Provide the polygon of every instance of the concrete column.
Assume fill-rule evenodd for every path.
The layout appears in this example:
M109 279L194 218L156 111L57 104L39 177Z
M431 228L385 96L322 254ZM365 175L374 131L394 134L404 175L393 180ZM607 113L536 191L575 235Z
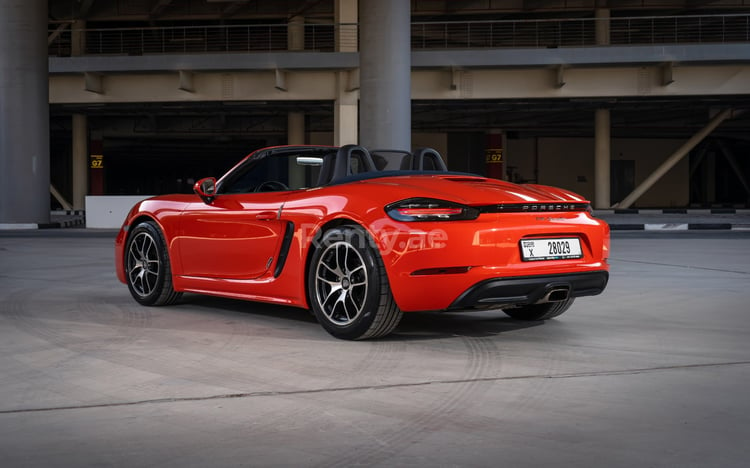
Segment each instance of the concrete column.
M610 10L605 8L597 8L595 11L595 29L596 45L610 45Z
M287 141L287 145L305 145L305 118L304 113L300 112L288 112ZM289 160L289 188L296 189L305 186L305 174L304 167L297 164L295 160Z
M19 225L48 223L50 218L49 109L48 105L47 0L0 0L0 225Z
M610 192L611 194L610 181L611 151L610 146L611 142L610 133L610 109L597 109L595 116L595 145L594 184L595 188L594 205L594 209L605 209L610 208Z
M358 135L358 95L356 90L352 90L349 85L349 72L338 72L336 80L337 92L337 98L334 103L334 146L342 146L348 144L357 144L359 140Z
M287 144L292 145L305 145L305 127L304 112L290 112L288 115L288 133Z
M360 0L359 6L360 30L360 141L363 146L403 150L411 150L411 107L410 84L411 63L410 30L410 2L402 0Z
M359 95L358 70L337 72L336 84L337 88L337 97L334 103L334 145L339 146L358 143L358 113L359 105L358 101ZM358 10L357 0L335 0L335 17L336 29L335 33L336 51L341 52L357 52L357 32ZM356 77L357 82L353 82Z
M86 50L86 35L85 31L86 25L86 20L75 20L71 26L71 56L77 56L84 55Z
M293 51L299 51L304 50L305 42L304 17L300 16L293 16L288 23L288 43L287 41L288 50Z
M74 210L85 210L85 197L88 193L89 183L89 170L88 125L87 116L83 114L72 114L72 204ZM75 20L71 26L71 56L80 56L85 54L86 46L86 20Z
M88 134L87 119L86 115L80 114L73 114L72 119L72 163L73 209L77 210L81 210L85 209L85 197L88 191L89 154L88 147Z
M358 15L357 0L335 0L335 50L338 52L357 52L357 27Z

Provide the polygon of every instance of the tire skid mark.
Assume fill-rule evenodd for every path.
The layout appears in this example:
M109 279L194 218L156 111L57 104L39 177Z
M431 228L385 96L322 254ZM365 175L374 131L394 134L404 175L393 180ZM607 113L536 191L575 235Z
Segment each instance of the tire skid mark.
M198 383L214 386L219 382L224 386L241 388L248 383L248 379L239 379L240 374L236 372L226 372L227 368L208 361L227 355L227 351L237 350L249 339L247 322L239 320L229 322L231 326L228 334L226 328L222 328L221 338L208 343L200 340L201 336L185 335L181 336L180 346L160 347L158 334L164 333L160 329L153 327L153 311L158 309L134 304L117 307L125 320L117 324L118 339L112 341L116 346L108 346L111 352L102 359L119 365L156 374L166 378L181 378ZM158 353L147 354L133 346L139 343L152 347L156 346ZM96 313L103 313L93 304L85 304L85 308L92 310ZM183 352L185 349L201 351L188 354ZM150 385L138 384L133 388L146 388Z
M393 357L400 357L402 352L405 348L405 344L400 342L370 341L368 352L362 360L352 365L353 369L348 371L345 378L341 377L333 380L330 384L331 387L337 387L343 382L350 381L354 378L361 376L381 375L381 372L392 372L395 366L401 365L402 359L390 359ZM362 343L351 343L352 346L358 346ZM347 343L347 348L351 345Z
M509 404L505 415L509 418L519 415L523 415L530 409L537 408L540 406L539 402L549 401L550 393L554 392L554 384L548 379L541 379L528 387L521 393ZM534 374L549 376L556 375L562 366L562 362L558 353L554 351L546 351L536 359L544 365L535 367Z
M307 395L300 396L298 393L304 394L306 390L296 385L276 380L271 381L265 380L260 383L270 384L283 393L289 393L288 398L294 401L294 408L265 423L258 422L253 428L253 432L263 432L268 430L279 431L290 430L299 426L301 421L307 420L311 417L319 415L320 411L316 402ZM338 375L321 388L335 390L351 382L352 378L361 375L379 375L379 372L392 371L394 361L387 358L401 352L403 344L398 343L374 342L368 342L369 348L367 354L351 366L351 372L342 370L334 375ZM204 375L198 380L215 383L220 378L223 384L227 384L227 376L226 369L216 369L215 375L207 377L205 366L194 369ZM249 385L257 385L259 380L250 376L239 378L242 374L232 372L232 382L236 388L245 388ZM364 343L356 343L334 341L329 344L346 352L354 346L361 347ZM171 358L167 361L177 360L177 358ZM242 430L248 430L243 425Z
M152 308L138 306L120 306L79 300L74 306L75 318L81 318L100 327L93 333L83 333L75 326L85 320L62 322L35 317L28 307L31 298L38 302L40 292L34 289L25 289L12 292L0 306L0 315L6 318L10 324L20 331L43 341L59 349L64 349L72 353L64 361L56 362L57 366L76 361L84 356L130 368L158 374L166 378L176 377L209 385L216 386L217 382L233 384L238 388L243 388L249 383L247 379L238 380L236 371L227 373L225 368L204 364L207 359L215 357L225 349L240 346L239 338L247 340L246 325L240 331L235 324L231 334L223 337L220 347L211 349L198 359L187 359L182 349L195 347L195 342L188 341L179 347L168 350L167 358L162 354L149 356L136 352L131 352L133 345L143 339L151 330ZM155 385L133 384L131 388L153 390ZM119 317L115 321L107 320L113 317ZM119 312L116 316L112 311Z
M118 365L156 374L166 379L178 378L202 384L246 391L262 382L282 391L300 391L299 386L274 379L259 379L248 369L245 373L231 370L232 362L241 358L241 352L252 338L252 321L245 317L231 321L230 333L223 327L221 338L208 344L193 335L182 335L179 345L167 348L159 347L155 334L163 331L153 328L152 309L138 305L122 305L80 300L73 306L75 318L83 318L86 322L105 327L97 329L95 333L83 334L74 327L83 320L59 322L34 315L28 304L40 298L40 290L30 288L11 292L0 305L0 315L18 330L59 348L73 352L64 362L74 362L82 356L87 356ZM398 360L387 357L402 348L401 343L371 342L367 352L362 359L343 372L338 372L325 386L333 389L349 382L358 376L389 371ZM134 383L131 388L140 389L142 393L152 393L160 388L162 382L153 380L145 383ZM288 416L290 423L298 423L300 416L317 412L311 403L305 408ZM145 343L150 347L157 343L158 353L150 354L134 348L135 343ZM354 344L342 342L336 345L344 352L348 352ZM188 350L200 350L199 354L182 352ZM221 357L219 365L213 360ZM116 316L119 320L106 320Z
M66 361L75 361L81 354L109 362L158 374L166 378L183 378L194 382L245 390L258 384L259 380L249 372L227 372L228 365L214 365L213 358L238 359L237 352L242 350L252 337L251 328L252 321L245 318L233 321L230 332L208 346L193 335L181 335L182 344L158 350L165 354L147 354L131 347L143 339L150 346L158 342L155 334L163 331L153 328L152 309L136 305L110 304L103 301L74 299L72 321L60 322L49 316L36 316L30 306L34 300L44 300L50 290L59 295L59 290L28 289L13 291L0 307L0 312L17 329L53 345L74 352ZM398 341L373 341L365 343L339 343L331 347L338 353L362 352L361 346L366 343L367 349L360 359L334 374L324 387L335 388L355 382L363 377L388 375L403 362L403 349L408 345ZM471 396L475 383L467 382L458 385L443 403L436 405L430 413L424 415L409 427L418 428L446 424L440 419L448 417L458 408L463 408L462 398ZM482 356L482 344L463 337L462 342L469 350L467 366L463 376L470 379L481 375L489 360ZM305 403L304 397L292 397L304 406L284 418L289 425L298 425L301 417L309 417L319 412L319 406L313 401ZM403 443L402 431L385 439L385 453L374 452L369 455L374 460L389 456L395 443ZM264 378L280 391L299 391L299 386ZM141 388L151 393L162 385L158 381L142 384L133 384L133 388ZM97 326L93 333L83 333L76 327L82 320ZM183 354L184 349L199 350L201 354ZM357 460L362 460L358 453L351 456ZM279 421L274 421L274 426L279 428Z
M48 346L33 345L32 352L43 352L43 363L30 362L22 357L24 350L15 350L26 365L27 372L42 376L45 380L53 379L57 382L55 386L57 395L64 395L66 399L77 402L80 395L86 394L89 401L110 400L114 395L91 388L85 381L61 378L59 369L80 369L86 357L99 359L96 354L100 353L106 341L99 337L75 336L77 321L70 322L58 321L53 318L39 317L34 316L29 304L32 300L39 301L39 297L47 292L34 289L24 289L15 291L6 297L0 306L0 316L4 317L16 330L44 342ZM27 391L32 393L38 390L34 387L29 387Z
M103 314L107 314L111 312L119 318L114 324L109 325L113 332L114 336L106 338L107 342L105 346L108 350L118 351L123 347L134 343L139 340L150 326L152 317L151 310L147 308L137 308L125 307L101 301L96 302L88 301L78 301L76 305L79 311L89 317L95 320Z
M231 329L222 328L220 340L216 340L208 344L195 335L182 335L178 337L183 341L161 350L159 355L128 354L109 358L114 362L169 377L180 377L194 382L216 386L218 381L222 386L240 391L246 391L248 386L256 386L260 383L272 384L286 391L300 390L293 382L289 384L280 379L259 379L252 366L233 367L234 362L247 358L244 350L257 351L252 338L260 335L250 316L241 316L230 318ZM402 345L398 343L370 342L367 354L348 369L335 372L326 386L335 388L357 376L390 369L392 365L385 355L401 349ZM353 346L360 350L363 343L331 342L337 350L332 355L338 352L349 353ZM257 366L267 367L264 360L256 360ZM221 320L220 315L208 318L213 322ZM191 354L182 353L182 349L190 349ZM172 336L169 342L174 343L176 337ZM134 305L136 309L143 307ZM179 306L168 308L173 310Z
M257 349L252 341L254 336L258 336L258 331L249 317L240 317L232 320L230 333L224 334L226 330L222 329L220 345L216 346L219 340L207 344L198 337L181 335L182 342L164 349L160 349L158 354L150 355L126 353L108 358L113 362L157 374L165 378L179 378L202 384L223 387L241 392L245 392L263 383L287 392L299 390L293 379L287 383L282 379L274 378L259 378L253 366L248 366L244 363L235 367L234 363L245 358L244 349L253 351ZM366 372L382 361L379 350L383 347L377 347L370 350L363 360L354 365L351 373L343 372L334 373L337 377L325 386L336 388L348 376ZM257 366L262 370L266 361L257 360ZM153 382L140 385L144 388L153 387ZM298 423L295 414L288 417ZM186 354L181 350L191 350L192 354ZM173 336L169 342L175 342ZM341 343L342 347L349 343ZM311 407L309 413L315 411Z
M368 346L367 354L360 360L352 364L349 369L335 373L338 377L331 379L323 388L334 390L348 385L360 376L375 376L393 372L403 360L396 358L401 356L405 345L397 342L370 341L361 343L341 342L330 342L345 352L352 349L361 349L362 344ZM294 399L294 409L290 410L283 415L264 425L254 426L253 431L263 431L268 425L274 430L289 430L299 426L300 422L320 414L320 408L317 399L312 398L308 395L300 396L289 396ZM275 381L274 386L279 384Z
M30 300L29 298L40 292L34 289L23 289L12 293L7 296L0 306L0 315L4 316L16 329L58 347L64 347L59 344L65 341L61 337L59 329L49 324L43 323L29 313L27 305ZM79 352L78 350L67 348L72 351Z
M377 341L353 342L334 340L325 343L333 348L333 352L326 353L330 356L335 356L340 353L346 353L350 359L353 351L357 352L361 351L363 346L367 346L367 351L361 359L350 364L347 369L336 369L332 372L325 372L326 376L334 375L320 388L334 389L349 386L362 376L376 376L391 372L400 365L402 353L405 346L402 342ZM309 417L318 415L320 411L316 402L307 397L289 396L294 399L294 409L287 412L268 424L275 430L283 430L298 427L301 421ZM275 380L270 382L275 387L282 386L287 390L293 392L300 390L298 385L287 385ZM253 427L255 431L266 429L263 425ZM307 372L304 377L318 377Z
M257 380L230 368L233 361L225 365L226 358L237 357L231 352L241 349L243 344L249 340L248 325L239 319L222 325L230 325L229 329L222 328L220 338L206 342L206 332L195 335L181 335L181 343L164 347L159 345L158 336L162 331L150 326L140 339L145 341L151 349L158 352L148 353L124 350L116 356L111 356L109 360L121 365L158 375L170 379L177 378L205 385L229 388L243 388L249 384L256 384ZM134 386L138 388L149 389L160 384L150 382ZM150 309L135 304L134 309ZM169 342L174 343L175 337L171 336Z
M92 303L88 301L77 301L73 307L76 313L75 317L83 319L64 322L55 321L53 317L36 317L27 305L32 297L37 301L43 300L46 290L24 289L10 294L0 308L0 313L9 320L14 327L30 335L43 340L56 347L65 349L78 354L86 354L116 348L120 345L133 342L139 336L133 334L133 330L142 330L148 326L150 315L147 311L132 312L126 311L122 308L103 303ZM98 327L95 334L81 335L81 330L75 327L83 323L90 324ZM115 315L101 316L113 308L119 313ZM103 317L117 317L115 321L99 320Z
M357 448L333 460L327 460L318 466L330 467L360 465L370 466L385 462L410 446L418 439L453 422L453 415L458 411L464 411L475 403L479 395L487 391L488 386L479 379L496 363L493 358L497 357L497 349L494 341L489 338L481 338L461 337L461 341L468 351L465 370L456 385L451 386L452 391L434 402L420 415L415 418L409 418L408 422L395 431L371 436L378 442L369 448Z

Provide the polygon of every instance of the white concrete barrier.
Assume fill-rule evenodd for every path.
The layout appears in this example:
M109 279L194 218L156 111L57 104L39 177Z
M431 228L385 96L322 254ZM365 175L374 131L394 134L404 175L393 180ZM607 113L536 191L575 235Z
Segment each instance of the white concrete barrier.
M150 195L136 195L132 196L85 196L86 214L86 228L120 228L127 214L134 204L142 200L150 197Z

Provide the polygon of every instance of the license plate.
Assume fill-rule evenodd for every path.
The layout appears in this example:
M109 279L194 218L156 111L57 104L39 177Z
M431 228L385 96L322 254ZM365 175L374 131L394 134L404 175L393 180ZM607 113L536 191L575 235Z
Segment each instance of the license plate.
M579 238L555 238L553 239L524 239L520 242L522 258L525 261L559 260L582 258L582 252Z

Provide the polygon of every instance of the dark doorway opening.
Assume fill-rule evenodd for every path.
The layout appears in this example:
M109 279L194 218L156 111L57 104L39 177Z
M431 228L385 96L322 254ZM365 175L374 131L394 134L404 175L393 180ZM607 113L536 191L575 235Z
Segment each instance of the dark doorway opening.
M705 141L690 153L690 205L698 207L745 207L750 206L750 146L750 141L730 139L711 139Z
M635 160L612 160L610 170L610 200L612 204L619 203L635 189Z

